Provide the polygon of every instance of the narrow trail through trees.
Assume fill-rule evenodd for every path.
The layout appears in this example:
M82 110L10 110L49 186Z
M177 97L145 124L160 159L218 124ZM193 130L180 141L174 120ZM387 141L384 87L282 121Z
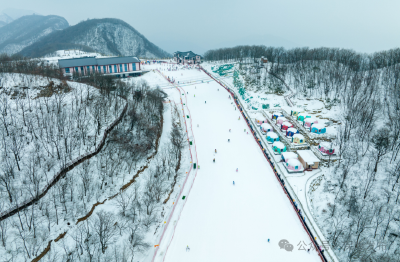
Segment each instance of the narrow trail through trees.
M78 219L75 225L76 225L88 219L93 213L96 207L103 204L108 200L111 200L116 197L134 183L141 173L145 171L149 166L150 160L151 160L157 155L159 147L160 139L162 134L164 118L162 114L161 116L160 125L160 131L158 135L157 134L155 150L147 159L148 163L139 170L137 172L127 184L123 185L118 193L105 199L101 202L94 203L90 211L84 216ZM51 247L51 242L54 240L50 240L47 246L42 252L41 254L32 260L32 262L37 262L42 258L50 251ZM65 232L60 234L53 242L57 242L64 237L67 233L67 231Z
M108 135L113 129L122 119L122 118L126 112L128 107L128 103L126 103L119 117L109 126L105 129L103 137L99 144L93 152L89 152L81 156L69 163L59 171L41 191L36 197L33 197L23 202L23 203L3 212L0 216L0 221L1 221L32 205L44 197L51 187L52 187L71 170L78 165L83 162L98 154L101 150L105 144L106 139Z

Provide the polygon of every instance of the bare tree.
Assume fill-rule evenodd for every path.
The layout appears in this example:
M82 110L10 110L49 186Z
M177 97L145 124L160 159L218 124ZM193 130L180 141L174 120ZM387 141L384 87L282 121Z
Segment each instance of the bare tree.
M376 151L374 172L377 172L378 166L383 156L387 154L389 150L389 146L391 143L390 135L390 131L386 128L381 128L383 129L378 130L375 135L372 141L374 145L374 147Z
M97 213L93 223L93 229L96 235L101 246L102 253L104 254L107 247L110 243L112 243L117 233L117 228L115 225L116 222L113 214L109 212L101 211Z

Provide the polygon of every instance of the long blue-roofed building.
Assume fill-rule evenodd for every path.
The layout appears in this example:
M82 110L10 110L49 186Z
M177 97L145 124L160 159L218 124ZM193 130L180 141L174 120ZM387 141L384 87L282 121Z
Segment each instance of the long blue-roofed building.
M114 57L106 58L86 57L81 58L65 59L58 60L59 67L62 72L67 75L73 75L74 73L78 73L82 75L89 75L94 73L98 73L106 75L110 75L118 77L129 77L140 76L142 72L140 65L140 60L135 57Z

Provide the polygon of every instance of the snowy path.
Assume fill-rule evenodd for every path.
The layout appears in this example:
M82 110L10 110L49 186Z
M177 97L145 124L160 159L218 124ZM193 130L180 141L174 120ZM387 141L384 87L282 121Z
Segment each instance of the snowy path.
M238 121L239 111L234 109L233 101L228 99L228 93L215 82L200 84L182 87L188 94L188 107L191 113L196 141L198 158L201 166L176 228L174 237L165 256L165 261L290 261L321 261L315 251L308 253L303 250L299 251L299 242L309 245L310 240L261 151L251 135L243 131L249 129L242 119ZM199 79L205 75L201 72L194 70L183 71L172 72L166 74L177 79L184 78ZM291 252L281 249L277 243L282 239L288 240L294 247ZM165 250L168 243L164 243L159 247ZM162 261L163 256L157 256L156 261ZM184 251L188 244L191 252ZM216 158L216 164L211 160ZM168 93L177 91L167 90ZM271 243L266 242L269 237ZM216 148L218 153L213 153ZM235 172L238 167L240 172ZM228 138L232 141L227 143Z

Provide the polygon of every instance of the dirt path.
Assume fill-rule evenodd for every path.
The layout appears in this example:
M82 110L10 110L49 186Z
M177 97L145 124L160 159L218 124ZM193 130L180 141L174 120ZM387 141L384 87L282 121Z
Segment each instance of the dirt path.
M127 102L120 116L111 124L111 125L107 127L105 131L102 139L100 143L93 152L86 153L86 154L79 157L70 163L69 163L56 174L50 181L41 191L41 193L36 196L25 201L21 204L3 212L0 217L0 221L1 221L15 214L21 210L26 208L37 202L44 197L51 187L53 186L71 170L78 165L86 160L87 160L96 155L100 152L104 145L106 139L108 135L113 129L122 119L127 110L128 104Z
M96 207L103 204L108 200L110 200L114 198L134 183L141 173L145 171L148 167L151 159L158 153L159 144L162 133L163 127L163 119L164 121L163 114L161 116L160 130L161 130L157 136L156 141L155 152L147 158L148 164L143 167L139 170L137 172L129 182L121 187L120 192L112 196L105 199L101 202L94 203L91 209L86 215L82 217L77 220L76 225L81 222L87 220L93 213ZM32 262L37 262L42 258L50 251L51 247L51 242L54 240L50 240L47 246L42 252L41 254L32 260ZM61 239L66 235L67 231L61 234L53 241L57 242Z

